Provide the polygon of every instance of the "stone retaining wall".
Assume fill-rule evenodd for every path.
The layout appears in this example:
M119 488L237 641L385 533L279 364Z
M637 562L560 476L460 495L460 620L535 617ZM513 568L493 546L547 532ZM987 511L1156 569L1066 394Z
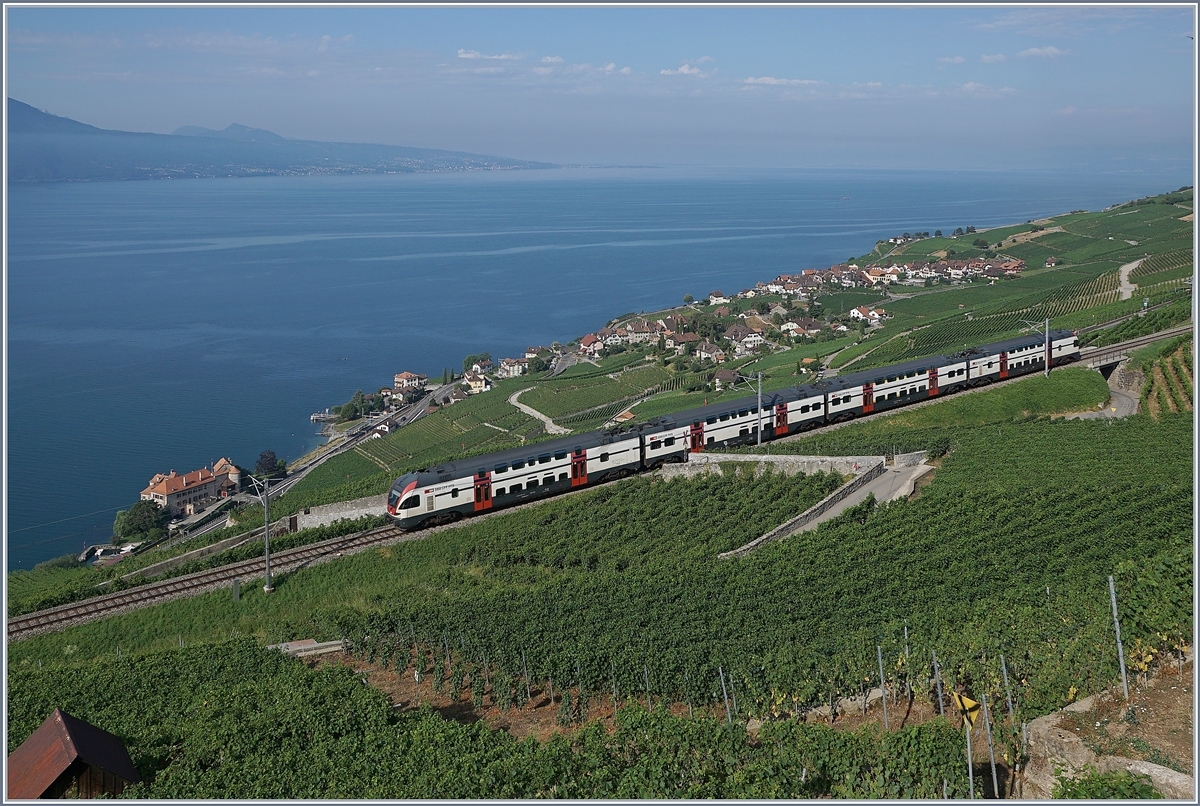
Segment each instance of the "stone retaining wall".
M927 451L921 451L905 454L896 454L894 457L894 467L910 467L919 465L923 463L927 455Z
M755 465L755 473L761 473L769 466L778 472L789 474L803 473L808 474L824 471L844 475L857 474L876 463L883 464L883 456L840 456L836 457L752 454L735 454L702 452L689 455L686 463L664 465L659 472L666 479L693 477L705 473L723 474L720 463L729 462Z
M387 494L379 495L342 502L312 507L294 516L296 522L294 528L298 530L327 525L339 520L353 520L367 516L384 514L386 510Z

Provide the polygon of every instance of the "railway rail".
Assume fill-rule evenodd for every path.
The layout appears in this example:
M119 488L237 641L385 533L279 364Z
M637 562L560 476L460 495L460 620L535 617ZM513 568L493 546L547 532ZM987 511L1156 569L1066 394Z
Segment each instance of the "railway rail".
M252 580L263 577L263 557L255 557L216 568L155 582L77 602L9 618L7 622L7 637L9 641L22 639L175 599L189 597L232 585L234 580ZM271 556L273 574L282 574L382 545L421 539L442 530L457 527L460 523L450 523L407 532L391 525L277 552ZM1116 354L1125 354L1144 346L1192 331L1189 324L1106 347L1083 348L1077 364L1094 364ZM539 504L542 498L524 504L473 518L470 522ZM895 412L887 411L824 427L830 429ZM784 442L812 434L806 432L784 438ZM938 401L930 400L915 405L925 405ZM999 383L1007 383L1022 379L1016 378ZM977 391L998 385L990 384Z

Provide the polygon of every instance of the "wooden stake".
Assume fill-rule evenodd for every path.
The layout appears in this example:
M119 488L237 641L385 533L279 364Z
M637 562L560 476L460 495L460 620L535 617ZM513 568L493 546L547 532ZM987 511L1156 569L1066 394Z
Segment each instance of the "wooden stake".
M940 716L944 718L944 714L943 691L942 684L938 662L936 656L936 651L932 649L932 653L934 668L934 674L936 683L938 699L938 704Z
M723 667L719 667L720 678L727 716L727 723L732 724L732 717L730 709L729 699L725 683L725 678L723 672Z

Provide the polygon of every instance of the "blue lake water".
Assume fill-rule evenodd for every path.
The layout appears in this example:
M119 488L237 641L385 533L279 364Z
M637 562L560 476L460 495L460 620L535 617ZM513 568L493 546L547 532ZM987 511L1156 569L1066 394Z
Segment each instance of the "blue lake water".
M321 442L307 415L383 385L402 369L440 376L443 367L461 368L462 356L487 349L496 357L519 355L527 345L570 341L619 314L678 304L685 293L732 292L788 271L827 266L868 250L876 240L905 232L1005 224L1076 209L1094 209L1189 183L1187 175L878 172L841 170L771 173L632 169L96 183L8 187L8 336L7 564L14 570L108 538L115 510L131 505L154 472L194 470L223 456L250 467L264 448L292 460Z

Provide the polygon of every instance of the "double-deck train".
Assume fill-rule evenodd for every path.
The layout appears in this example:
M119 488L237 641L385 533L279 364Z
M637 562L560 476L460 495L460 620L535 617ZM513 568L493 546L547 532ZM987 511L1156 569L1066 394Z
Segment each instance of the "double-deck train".
M387 514L401 528L414 529L522 503L537 498L598 483L671 462L685 462L689 453L758 441L774 439L834 422L890 409L1004 379L1032 373L1078 359L1080 352L1075 332L1054 329L1047 335L1038 333L941 355L849 374L762 394L760 410L757 396L721 402L660 417L631 427L595 431L446 463L397 478L390 490Z

